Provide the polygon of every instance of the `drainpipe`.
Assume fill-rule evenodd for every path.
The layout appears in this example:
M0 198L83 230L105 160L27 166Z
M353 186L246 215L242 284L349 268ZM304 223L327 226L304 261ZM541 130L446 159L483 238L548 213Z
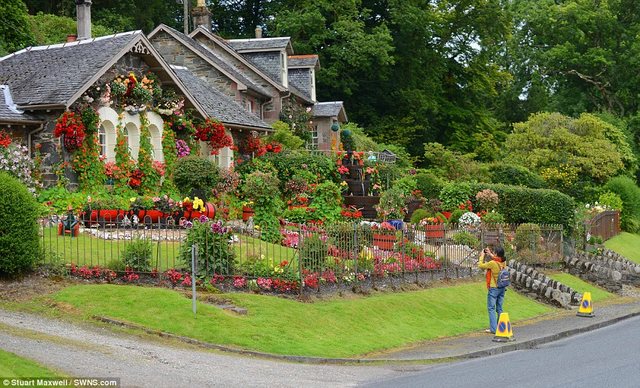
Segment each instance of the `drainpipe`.
M43 123L36 129L28 133L28 150L30 157L32 154L32 135L41 131L44 129L44 123Z

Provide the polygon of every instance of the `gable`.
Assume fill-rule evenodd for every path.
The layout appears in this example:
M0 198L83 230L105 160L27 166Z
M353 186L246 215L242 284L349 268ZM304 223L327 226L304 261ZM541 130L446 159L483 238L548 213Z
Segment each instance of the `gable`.
M281 92L287 90L282 84L277 82L270 76L264 73L261 69L251 62L246 59L243 55L238 53L222 38L200 27L189 35L200 44L222 57L239 71L256 83L267 89L271 86Z
M271 97L270 93L252 80L248 78L218 54L208 48L203 46L194 39L170 27L161 25L149 34L150 39L154 45L167 61L173 65L184 66L197 73L201 73L212 70L206 68L207 66L215 70L220 76L215 83L222 84L225 82L220 77L226 78L227 90L236 89L241 90L248 89L264 97ZM237 84L231 88L230 83Z
M112 63L114 58L142 35L141 31L135 31L111 36L56 45L35 47L31 47L9 55L0 59L0 84L5 84L10 86L14 101L20 107L43 105L51 105L63 107L69 106L74 95L103 69Z

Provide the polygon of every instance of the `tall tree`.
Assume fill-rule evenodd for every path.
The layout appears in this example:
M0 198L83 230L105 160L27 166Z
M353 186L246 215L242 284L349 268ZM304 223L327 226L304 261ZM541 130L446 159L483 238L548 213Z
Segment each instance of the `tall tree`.
M35 43L35 40L28 26L28 16L26 4L21 0L3 0L0 4L0 17L2 21L0 24L0 57L8 53L13 52Z
M512 7L516 20L510 56L506 60L516 76L515 88L511 93L511 102L529 112L542 109L559 111L567 114L576 115L582 112L606 111L621 115L633 114L638 111L637 91L640 86L640 76L636 70L640 49L637 37L640 32L640 3L633 0L541 0L533 2L525 0L513 0Z

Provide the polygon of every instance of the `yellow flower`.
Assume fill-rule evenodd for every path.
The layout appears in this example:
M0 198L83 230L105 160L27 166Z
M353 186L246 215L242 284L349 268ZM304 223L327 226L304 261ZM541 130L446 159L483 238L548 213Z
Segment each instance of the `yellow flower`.
M131 197L130 200L130 202L134 202L136 199L136 197Z
M193 204L193 209L197 211L200 209L203 210L205 209L203 201L197 197L194 197Z

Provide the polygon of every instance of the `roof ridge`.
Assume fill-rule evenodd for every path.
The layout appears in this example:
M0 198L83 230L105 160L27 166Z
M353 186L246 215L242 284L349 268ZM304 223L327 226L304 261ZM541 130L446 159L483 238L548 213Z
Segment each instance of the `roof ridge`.
M86 44L102 40L115 38L128 35L142 34L142 30L135 30L131 31L124 32L88 39L78 40L71 42L66 42L48 45L34 46L30 46L0 58L0 62L8 58L27 52L44 50L67 47L77 46L82 44Z
M245 41L262 41L267 40L286 39L291 40L291 37L266 37L264 38L244 38L228 39L225 40L229 41L234 41L238 42Z

